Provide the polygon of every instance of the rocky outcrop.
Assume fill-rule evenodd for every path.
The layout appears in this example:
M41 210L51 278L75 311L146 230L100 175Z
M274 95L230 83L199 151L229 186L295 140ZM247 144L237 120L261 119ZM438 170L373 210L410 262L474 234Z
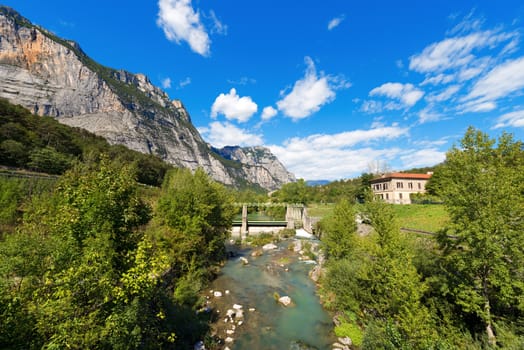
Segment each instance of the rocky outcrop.
M271 189L279 188L274 184L292 182L296 181L294 174L290 173L278 159L273 155L269 149L261 146L247 147L227 146L221 149L215 149L216 152L226 159L238 162L244 165L242 168L243 175L264 188Z
M27 108L36 114L56 117L61 123L86 129L107 139L111 143L124 145L139 152L154 154L176 166L194 169L201 167L216 180L228 185L257 184L266 189L273 190L294 179L270 152L263 148L264 157L251 157L249 152L235 152L235 156L227 160L206 144L192 123L187 111L180 100L170 100L166 93L153 85L145 75L107 68L90 59L76 43L59 38L44 29L34 25L10 8L0 6L0 96Z

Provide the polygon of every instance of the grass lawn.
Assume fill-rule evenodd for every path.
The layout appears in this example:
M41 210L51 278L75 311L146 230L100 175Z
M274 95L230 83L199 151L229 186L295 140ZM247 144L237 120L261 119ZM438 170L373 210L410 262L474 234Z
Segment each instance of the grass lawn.
M309 216L314 217L318 217L322 218L326 216L331 214L335 205L334 203L312 203L307 206L307 212Z
M401 227L406 228L435 232L442 228L448 220L448 215L443 205L437 204L411 204L407 205L392 205L395 210L398 221Z
M397 219L401 227L432 232L436 232L444 226L448 219L448 215L443 205L437 204L422 204L394 205L392 204L396 214ZM314 217L319 217L321 218L331 214L335 205L336 204L321 204L316 203L308 205L308 215Z

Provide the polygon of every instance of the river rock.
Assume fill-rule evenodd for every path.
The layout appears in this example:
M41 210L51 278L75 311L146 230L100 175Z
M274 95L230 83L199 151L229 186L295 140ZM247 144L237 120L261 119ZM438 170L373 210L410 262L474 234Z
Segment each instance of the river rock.
M288 296L283 296L278 299L279 303L280 303L285 306L286 306L286 307L290 305L291 303L292 302L290 297Z
M249 262L248 259L244 257L240 257L239 259L242 263L242 264L246 265L250 263Z
M338 338L338 340L341 344L345 345L350 346L352 345L352 341L350 337L346 336L347 337L342 337Z
M242 309L243 307L243 306L238 304L234 304L233 307L233 309L238 310Z
M347 346L337 342L336 342L332 344L332 349L335 350L350 350L349 346Z
M262 250L258 249L257 249L255 250L251 253L252 258L253 257L257 257L263 255L263 254Z
M230 337L226 337L225 342L228 343L232 343L233 342L233 338Z
M341 319L341 315L339 314L337 314L333 316L332 321L333 319L333 324L336 326L340 326L342 322L341 323L340 317Z
M272 243L269 243L265 245L261 248L264 250L273 250L278 248L277 245L276 245Z
M321 267L319 266L321 265L316 265L309 273L309 278L315 282L318 282L323 272Z
M219 291L214 291L213 293L214 297L221 297L222 295L223 294Z

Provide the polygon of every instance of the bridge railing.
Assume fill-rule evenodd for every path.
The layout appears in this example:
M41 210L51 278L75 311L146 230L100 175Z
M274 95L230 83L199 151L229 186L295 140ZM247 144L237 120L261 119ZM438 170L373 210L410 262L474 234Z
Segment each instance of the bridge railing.
M296 203L292 204L288 203L274 203L270 202L260 203L244 203L236 202L232 204L237 207L241 207L245 206L250 207L287 207L289 206L294 207L298 207L302 208L306 206L305 205L300 203Z

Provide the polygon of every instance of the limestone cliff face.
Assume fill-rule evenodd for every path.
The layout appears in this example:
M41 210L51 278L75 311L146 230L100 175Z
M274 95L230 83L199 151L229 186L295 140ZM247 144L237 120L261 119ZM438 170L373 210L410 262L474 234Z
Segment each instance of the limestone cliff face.
M252 179L263 188L272 189L277 188L274 183L287 183L296 181L294 174L288 172L282 163L273 155L269 149L261 146L249 147L227 146L217 151L220 155L229 160L235 161L243 164L242 170L246 177Z
M280 177L281 172L274 174L262 164L242 163L245 158L237 159L238 166L228 166L226 161L209 147L192 124L189 116L181 101L169 99L166 93L153 85L145 75L107 68L95 62L86 55L76 43L59 38L44 29L35 26L12 9L0 6L0 96L14 103L22 105L36 114L56 117L61 123L86 129L107 139L112 144L122 144L139 152L156 154L166 161L177 166L193 169L201 167L216 180L228 185L243 183L259 184L266 189L274 189L289 181L289 176Z

